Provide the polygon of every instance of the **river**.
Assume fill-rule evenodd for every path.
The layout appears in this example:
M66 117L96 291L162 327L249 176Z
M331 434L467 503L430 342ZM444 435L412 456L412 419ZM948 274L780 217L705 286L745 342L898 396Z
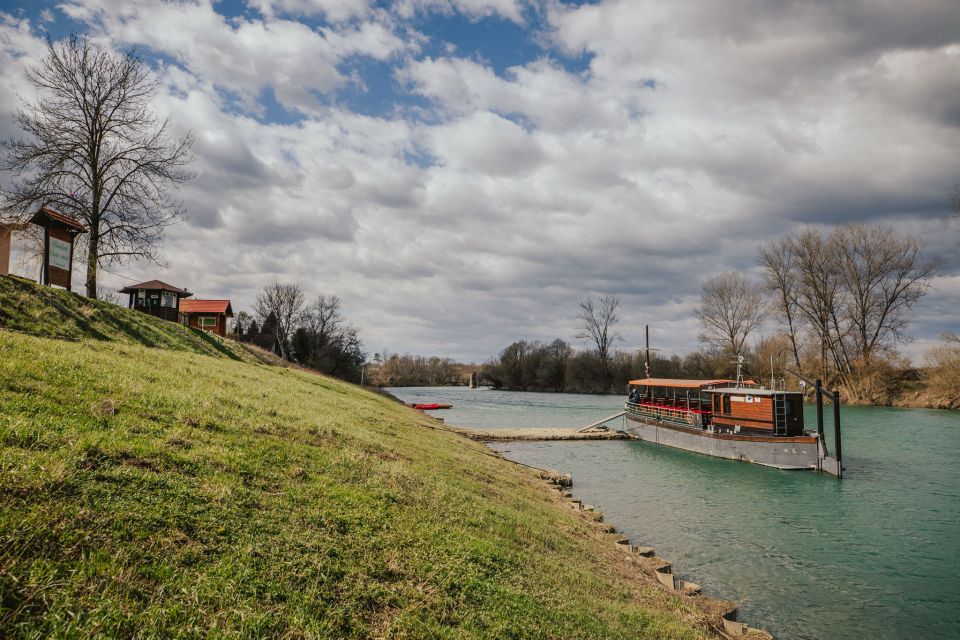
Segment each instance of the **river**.
M703 585L705 594L742 602L740 620L771 631L777 638L815 639L852 638L889 639L960 638L960 412L874 407L843 407L844 480L816 473L780 471L634 441L518 442L491 445L512 460L573 474L575 495L603 511L605 518L637 544L649 545L674 564L675 573ZM580 427L622 409L622 397L511 392L446 388L392 388L390 392L407 401L453 403L454 409L433 413L458 426L479 428ZM827 441L832 453L832 422L827 408ZM806 428L816 425L812 407L806 407Z

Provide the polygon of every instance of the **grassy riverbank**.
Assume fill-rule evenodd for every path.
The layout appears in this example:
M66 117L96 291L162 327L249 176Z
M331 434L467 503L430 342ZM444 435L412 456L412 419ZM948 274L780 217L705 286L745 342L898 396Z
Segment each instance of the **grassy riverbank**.
M574 513L530 471L497 458L486 449L381 396L315 374L263 364L237 345L106 305L0 277L0 327L72 338L65 340L0 329L0 636L279 637L366 637L712 638L708 616L690 599L674 596L638 576L595 525Z

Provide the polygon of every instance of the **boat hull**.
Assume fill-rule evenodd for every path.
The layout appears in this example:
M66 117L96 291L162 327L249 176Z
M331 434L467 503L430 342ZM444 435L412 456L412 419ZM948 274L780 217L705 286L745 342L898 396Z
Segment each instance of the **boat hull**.
M813 435L796 436L792 437L756 436L736 434L722 434L645 419L627 414L624 429L636 439L713 456L783 469L810 470L819 470L819 461L817 437Z

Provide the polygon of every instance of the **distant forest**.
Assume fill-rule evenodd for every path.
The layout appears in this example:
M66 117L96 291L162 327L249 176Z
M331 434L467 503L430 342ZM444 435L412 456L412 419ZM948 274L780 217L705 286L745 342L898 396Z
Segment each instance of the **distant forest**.
M792 370L810 379L821 379L850 403L960 408L960 337L944 332L941 343L928 351L922 365L914 368L897 349L911 338L906 332L912 310L926 293L941 261L925 255L919 240L883 227L844 225L827 232L812 228L800 229L758 249L759 279L753 280L741 272L719 273L703 282L699 303L694 311L702 329L694 349L683 355L650 354L649 374L654 377L709 379L735 377L735 357L744 356L744 376L768 385L772 373L795 389L799 381ZM620 299L614 295L583 299L571 320L579 348L561 338L548 342L516 340L482 364L459 363L450 358L378 353L369 361L355 328L342 316L339 297L322 295L309 305L298 286L273 284L258 295L255 317L240 313L235 324L237 338L256 343L302 365L349 380L379 386L431 386L466 385L475 371L481 384L504 390L588 393L625 393L627 381L647 376L644 352L622 350L618 314Z
M827 233L814 228L799 229L757 249L761 278L756 282L739 272L719 273L704 282L696 315L702 328L696 348L683 355L650 354L650 376L703 379L735 377L735 356L744 355L744 375L767 385L773 373L795 388L799 380L788 371L795 371L810 379L822 379L826 387L838 389L847 403L960 408L960 337L950 331L943 334L940 343L928 351L921 366L912 366L897 349L911 339L907 332L911 311L926 293L942 261L924 254L919 239L882 227L844 224ZM580 350L561 338L548 342L521 340L511 343L479 368L481 383L508 390L591 393L624 393L628 380L646 377L645 354L619 350L618 315L619 297L608 295L582 301L576 319L576 338L586 346ZM466 366L448 362L448 371L461 371ZM465 383L467 376L453 376L458 383Z

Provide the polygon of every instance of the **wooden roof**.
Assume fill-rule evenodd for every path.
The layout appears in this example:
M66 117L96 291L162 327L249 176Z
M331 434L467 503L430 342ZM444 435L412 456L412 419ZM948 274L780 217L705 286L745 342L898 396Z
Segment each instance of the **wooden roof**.
M737 381L728 379L706 380L680 379L658 378L644 378L646 379L631 380L628 384L640 386L655 386L685 388L698 388L720 384L730 384Z
M179 310L182 313L213 313L224 314L228 317L233 317L233 314L230 300L196 299L191 300L184 300L180 303Z
M137 293L139 289L148 290L157 290L175 293L182 297L188 297L194 295L185 289L181 289L158 280L149 281L125 287L118 292L121 293Z
M30 220L30 222L43 226L49 221L57 222L77 232L86 232L87 228L79 221L72 217L47 207L42 207Z

